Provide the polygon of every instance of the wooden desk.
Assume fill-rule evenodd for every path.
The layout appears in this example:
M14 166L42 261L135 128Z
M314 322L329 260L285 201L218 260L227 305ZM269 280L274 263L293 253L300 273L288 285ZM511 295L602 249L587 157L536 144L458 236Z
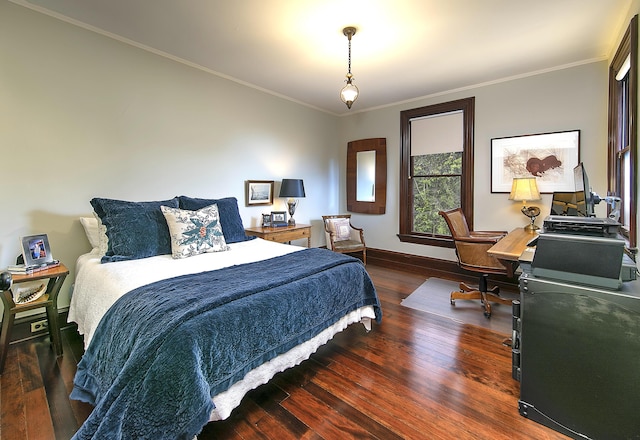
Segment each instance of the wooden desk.
M10 340L10 335L16 314L20 312L41 308L45 308L48 322L48 328L54 352L58 356L62 355L62 347L60 329L58 321L57 298L61 287L69 271L63 263L58 266L54 267L27 275L17 274L12 275L14 285L28 281L43 280L47 280L47 289L45 294L36 300L22 304L16 304L13 300L13 296L11 290L7 290L0 293L4 308L2 322L2 329L0 335L0 374L2 373Z
M246 228L245 231L246 235L258 237L267 240L281 243L285 243L294 240L306 238L307 240L307 247L311 248L311 225L302 224L298 224L293 226L273 227L262 227Z
M516 228L490 248L487 253L501 261L507 268L509 277L513 277L513 272L517 267L517 262L520 256L525 250L527 247L527 242L536 236L536 232L529 232L522 228Z

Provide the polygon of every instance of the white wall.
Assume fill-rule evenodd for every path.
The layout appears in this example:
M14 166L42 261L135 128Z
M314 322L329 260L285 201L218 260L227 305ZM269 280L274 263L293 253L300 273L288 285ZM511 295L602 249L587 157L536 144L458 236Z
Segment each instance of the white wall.
M455 260L454 250L400 242L397 237L399 218L397 202L399 194L400 128L400 111L467 97L475 96L474 177L474 227L478 230L511 230L525 225L529 220L520 211L521 203L508 201L508 194L491 194L490 165L491 151L490 142L492 138L579 129L581 133L580 159L584 162L594 191L606 195L606 172L608 65L605 60L536 75L450 93L376 110L354 114L341 120L341 146L346 157L346 142L362 138L383 137L387 138L388 175L386 215L353 214L353 223L366 229L368 246L400 252ZM537 224L549 213L551 194L544 194L541 201L527 204L539 206L542 212ZM597 207L597 215L604 216L606 207L602 204ZM340 203L342 210L347 209L344 197ZM343 172L340 179L346 179Z
M90 249L77 218L91 213L90 199L97 196L130 200L155 200L182 194L200 197L237 196L245 226L256 225L262 212L285 209L285 201L277 200L273 207L244 207L244 181L304 178L307 197L301 201L295 216L299 223L313 223L312 246L325 245L320 220L325 213L346 212L345 188L346 142L362 138L387 137L388 156L387 214L381 216L354 214L354 224L365 227L369 247L454 260L452 250L398 242L399 111L470 96L476 96L475 143L475 228L511 230L528 222L519 211L519 204L508 201L507 194L490 194L490 138L573 129L581 129L581 153L595 191L605 192L607 65L604 61L452 93L338 118L246 87L76 27L6 1L0 0L0 142L3 177L0 188L5 195L0 214L0 267L10 264L19 252L18 237L35 233L48 233L54 255L73 269L77 256ZM74 272L62 290L60 306L67 306ZM547 214L551 195L543 195L541 218Z
M245 226L257 225L262 212L287 209L285 201L277 198L273 206L244 207L245 180L276 180L276 197L281 178L304 178L307 197L301 200L295 218L300 223L313 223L312 246L324 245L320 216L338 210L338 157L337 118L200 71L2 0L0 4L0 146L2 152L0 192L4 195L0 216L0 268L12 263L20 252L19 237L36 233L48 233L53 255L73 270L60 295L60 307L67 306L76 258L90 248L77 218L92 214L89 200L95 196L139 201L164 199L183 194L196 197L237 196Z

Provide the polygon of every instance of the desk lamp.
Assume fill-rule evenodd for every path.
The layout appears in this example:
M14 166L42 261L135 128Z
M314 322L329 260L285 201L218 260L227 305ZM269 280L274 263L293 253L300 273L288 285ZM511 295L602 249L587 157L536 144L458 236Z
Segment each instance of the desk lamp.
M513 180L511 192L509 198L510 200L519 201L523 201L521 212L532 220L524 229L529 232L533 232L540 228L534 224L536 218L540 213L540 209L534 206L528 207L525 206L527 201L540 200L540 196L535 177L527 177L525 178L514 178Z
M283 179L281 185L279 197L287 197L288 211L290 216L288 223L291 227L296 224L293 216L295 212L298 202L297 198L305 197L305 193L303 181L302 179Z

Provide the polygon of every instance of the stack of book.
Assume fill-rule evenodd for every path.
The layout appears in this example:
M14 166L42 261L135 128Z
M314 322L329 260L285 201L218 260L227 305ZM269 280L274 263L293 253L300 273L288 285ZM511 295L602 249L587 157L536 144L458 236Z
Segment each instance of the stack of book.
M11 273L16 275L21 274L26 275L31 274L54 267L59 266L59 260L54 260L51 262L39 265L35 265L27 266L25 264L21 264L11 265L7 267L7 271Z

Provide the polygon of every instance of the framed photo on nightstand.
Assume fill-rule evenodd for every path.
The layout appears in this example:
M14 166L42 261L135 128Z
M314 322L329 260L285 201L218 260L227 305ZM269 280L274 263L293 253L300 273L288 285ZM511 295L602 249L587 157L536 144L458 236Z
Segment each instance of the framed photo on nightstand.
M21 240L24 263L26 267L39 266L55 263L50 249L47 234L37 234L39 235L34 235L22 237Z
M287 212L285 211L272 211L271 214L271 226L273 227L277 227L288 226L287 219Z

